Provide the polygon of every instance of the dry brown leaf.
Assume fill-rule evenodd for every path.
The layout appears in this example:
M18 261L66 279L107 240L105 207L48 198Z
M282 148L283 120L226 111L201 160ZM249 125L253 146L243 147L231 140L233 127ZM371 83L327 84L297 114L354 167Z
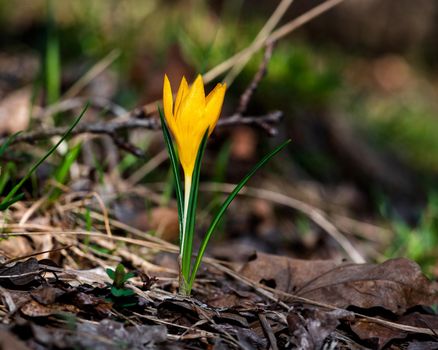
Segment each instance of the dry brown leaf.
M223 308L248 309L255 308L257 304L262 302L262 298L257 294L253 292L239 291L224 287L217 291L213 293L208 293L208 297L207 301L208 305L219 308Z
M429 281L422 273L420 268L415 262L402 258L389 260L381 264L340 264L334 261L309 261L258 253L256 259L245 264L241 270L242 275L256 282L260 282L287 292L316 301L343 308L353 305L361 308L382 307L399 315L404 313L407 309L417 305L432 305L438 303L438 283Z
M372 322L370 322L364 319L365 320L359 320L351 324L352 331L358 335L361 340L367 340L368 344L374 348L379 350L383 348L388 342L394 339L402 339L406 337L407 333L403 331Z
M362 340L366 340L370 343L372 343L375 348L379 350L383 348L391 341L395 339L404 339L410 334L405 331L389 327L362 319L355 321L350 324L352 331L358 335ZM438 315L421 314L417 312L415 312L401 317L395 322L400 324L423 328L438 329Z
M9 264L5 266L0 266L0 284L5 285L12 284L12 286L21 288L39 281L41 279L39 278L40 268L38 262L35 258L31 258L25 261Z
M244 276L254 281L259 282L286 292L294 293L308 282L324 273L329 271L340 264L333 260L309 260L293 259L283 256L272 255L263 253L257 253L251 260L244 265L240 272Z
M26 304L21 307L21 312L25 315L31 317L43 317L64 312L68 312L76 314L81 310L75 306L70 304L66 304L56 303L49 305L44 305L34 300L32 300Z
M350 316L350 312L342 310L324 311L316 309L306 309L299 313L292 311L287 315L287 322L289 330L292 336L292 340L295 346L299 349L305 350L318 349L322 349L325 341L330 334L336 329L339 324L339 320Z
M54 304L57 298L65 293L63 290L49 286L45 286L41 288L39 288L30 292L31 295L34 300L43 305L49 305Z
M22 256L26 256L31 254L34 252L34 248L33 248L30 240L25 237L19 236L14 237L9 237L0 241L0 254L8 257L9 258L14 258Z

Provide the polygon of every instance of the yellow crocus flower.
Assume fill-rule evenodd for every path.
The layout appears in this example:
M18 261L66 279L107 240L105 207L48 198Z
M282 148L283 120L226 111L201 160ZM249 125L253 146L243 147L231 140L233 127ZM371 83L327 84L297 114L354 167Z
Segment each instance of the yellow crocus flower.
M191 257L192 253L192 243L187 232L189 200L192 184L192 177L197 156L201 142L207 130L209 137L214 129L220 116L226 88L226 84L217 84L215 88L205 97L204 84L201 76L199 74L190 88L184 76L182 79L174 103L171 86L167 75L165 75L163 89L163 99L164 115L168 126L173 136L176 143L180 162L184 172L184 206L182 212L183 216L182 221L182 230L180 246L180 257ZM183 264L180 282L180 288L184 293L190 272L190 261Z
M166 74L164 78L163 95L163 100L164 114L168 125L174 137L177 146L179 158L186 178L191 178L193 171L200 144L205 133L208 127L209 136L215 127L220 116L226 88L225 84L217 84L215 88L205 97L204 84L201 75L198 75L193 84L189 87L185 77L182 78L174 104L171 86L168 78Z

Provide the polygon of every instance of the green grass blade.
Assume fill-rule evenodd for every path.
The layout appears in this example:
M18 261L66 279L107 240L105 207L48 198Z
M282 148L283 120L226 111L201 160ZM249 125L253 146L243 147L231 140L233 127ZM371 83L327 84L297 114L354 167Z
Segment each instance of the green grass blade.
M21 132L18 132L8 137L6 141L0 146L0 156L4 155L3 154L9 146Z
M62 185L66 183L72 164L75 162L80 153L81 148L82 144L80 143L70 149L65 156L63 161L56 171L55 176L55 181ZM54 188L52 192L49 197L49 201L53 201L57 199L61 194L61 190L58 188Z
M196 159L192 176L192 183L189 198L189 203L187 215L187 221L185 229L185 233L186 236L184 241L185 245L182 250L183 251L182 262L182 270L184 278L185 278L187 282L190 276L192 252L193 252L193 238L195 229L197 204L199 184L201 165L204 152L205 151L208 137L208 128L205 132L202 140L199 147Z
M53 10L53 2L50 0L47 1L47 39L46 44L45 67L45 73L47 97L47 101L49 105L55 103L59 99L60 93L61 72L60 63L59 41Z
M263 166L274 156L279 152L287 145L291 142L291 140L287 140L267 155L255 165L253 169L246 175L229 195L223 203L213 220L205 235L200 247L190 278L189 283L189 287L191 290L198 269L202 260L204 254L208 243L215 229L225 212L227 208L238 193L249 180L255 173L259 169Z
M16 202L21 200L24 196L24 193L20 193L9 200L7 201L2 201L2 203L0 205L0 211L3 211L9 208L9 206L10 206Z
M87 207L85 213L85 223L86 231L91 232L92 228L92 223L91 212L90 208ZM89 237L88 235L87 237Z
M2 193L11 177L12 177L12 173L15 169L16 168L14 163L12 162L7 162L6 164L0 167L0 194Z
M11 164L14 163L8 163L4 166L0 167L0 195L6 185L6 184L10 177ZM5 142L0 146L0 156L2 156L9 146L14 140L21 132L17 132L7 138ZM5 202L0 203L0 211L6 210L9 206L22 199L23 195L18 195Z
M13 188L4 199L0 204L1 205L13 199L16 193L23 185L40 165L54 152L57 148L70 134L79 122L85 113L88 108L88 102L83 109L80 114L76 119L71 125L58 142L53 146L50 149L42 158L38 160L21 180L18 184L13 187Z
M168 151L174 178L176 194L178 211L179 227L180 236L179 237L181 243L182 241L182 235L183 213L183 209L184 205L180 178L179 174L179 163L172 140L171 136L162 112L160 108L158 107L159 114L161 122L162 127L163 135Z

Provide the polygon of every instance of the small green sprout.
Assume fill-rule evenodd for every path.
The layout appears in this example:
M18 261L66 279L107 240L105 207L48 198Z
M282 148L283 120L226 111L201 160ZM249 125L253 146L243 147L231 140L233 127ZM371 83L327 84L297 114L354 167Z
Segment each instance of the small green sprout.
M125 284L131 278L135 277L135 274L131 272L125 272L125 268L122 264L118 264L115 270L108 268L106 272L109 277L113 282L111 286L111 293L113 297L118 298L129 297L134 295L136 293L131 289L126 287Z

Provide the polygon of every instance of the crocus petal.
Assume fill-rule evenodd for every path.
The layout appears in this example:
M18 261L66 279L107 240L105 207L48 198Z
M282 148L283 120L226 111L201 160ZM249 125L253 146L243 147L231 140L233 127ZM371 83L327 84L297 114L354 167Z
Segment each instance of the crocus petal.
M224 83L225 84L218 83L214 88L206 97L206 104L207 106L212 97L216 94L218 90L224 88L226 89L226 84Z
M226 89L226 84L217 84L215 88L209 94L206 99L206 105L204 113L204 118L208 120L209 131L209 135L211 134L215 127L219 118L221 111L223 103L225 93Z
M193 112L205 109L205 96L203 80L201 75L198 75L196 79L189 89L187 94L182 102L180 107L178 110L178 116L186 117L190 120L196 120Z
M181 103L185 98L186 97L189 90L189 87L187 81L184 76L183 76L179 87L175 102L174 110L174 114L175 118L177 117L179 108L181 104Z
M165 117L169 125L171 120L173 123L173 112L172 114L173 106L173 97L170 83L168 78L166 74L164 78L163 91L163 104Z

